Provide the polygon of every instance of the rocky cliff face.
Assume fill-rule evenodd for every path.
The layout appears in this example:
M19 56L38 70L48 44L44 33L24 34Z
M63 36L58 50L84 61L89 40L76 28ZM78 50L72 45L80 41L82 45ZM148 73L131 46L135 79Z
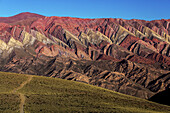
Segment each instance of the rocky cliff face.
M12 17L4 17L0 18L0 70L3 71L40 75L59 78L87 83L112 90L146 99L161 91L169 89L170 85L170 28L169 24L170 20L157 20L153 21L114 19L110 18L104 19L84 19L65 17L45 17L40 15L29 13L23 13Z

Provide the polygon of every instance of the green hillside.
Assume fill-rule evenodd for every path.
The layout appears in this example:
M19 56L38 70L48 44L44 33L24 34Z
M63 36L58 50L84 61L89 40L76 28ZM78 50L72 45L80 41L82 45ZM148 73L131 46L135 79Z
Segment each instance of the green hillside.
M58 112L119 112L117 113L126 112L133 112L131 113L140 112L147 112L145 113L152 112L154 113L159 112L166 112L164 113L170 112L170 107L168 106L159 104L142 99L122 94L105 89L97 87L82 83L54 78L43 77L37 76L25 75L10 73L0 72L0 112L8 112L6 113L15 112L21 112L32 113L45 112L43 113Z

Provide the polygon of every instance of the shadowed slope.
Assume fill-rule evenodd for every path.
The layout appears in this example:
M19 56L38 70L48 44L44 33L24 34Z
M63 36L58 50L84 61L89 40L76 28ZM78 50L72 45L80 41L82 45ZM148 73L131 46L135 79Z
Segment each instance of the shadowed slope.
M150 98L148 99L151 101L156 102L162 104L169 105L170 107L170 101L169 97L170 93L170 89L166 89L168 90L165 90L156 94Z

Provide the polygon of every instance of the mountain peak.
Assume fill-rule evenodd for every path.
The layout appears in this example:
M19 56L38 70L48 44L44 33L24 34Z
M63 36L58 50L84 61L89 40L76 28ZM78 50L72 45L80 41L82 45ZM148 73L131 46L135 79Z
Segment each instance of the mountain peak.
M33 16L41 17L45 17L39 14L27 12L23 12L21 13L20 13L16 15L15 15L11 17L22 16L32 16L35 17Z
M27 12L22 12L24 13L20 13L16 15L9 17L0 17L0 23L11 23L16 22L22 20L24 20L30 18L43 18L44 16L38 14Z

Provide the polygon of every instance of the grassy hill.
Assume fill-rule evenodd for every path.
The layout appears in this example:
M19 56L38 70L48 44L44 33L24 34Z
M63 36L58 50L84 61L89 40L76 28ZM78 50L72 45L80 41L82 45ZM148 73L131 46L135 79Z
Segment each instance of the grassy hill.
M54 78L42 77L39 76L25 75L10 73L0 72L0 112L8 112L6 113L15 112L24 112L29 113L48 112L46 113L55 112L119 112L117 113L126 112L142 112L140 113L147 112L145 113L152 112L154 113L159 112L166 112L164 113L170 112L170 106L163 105L138 98L122 94L105 89L97 87L82 83L71 81Z

